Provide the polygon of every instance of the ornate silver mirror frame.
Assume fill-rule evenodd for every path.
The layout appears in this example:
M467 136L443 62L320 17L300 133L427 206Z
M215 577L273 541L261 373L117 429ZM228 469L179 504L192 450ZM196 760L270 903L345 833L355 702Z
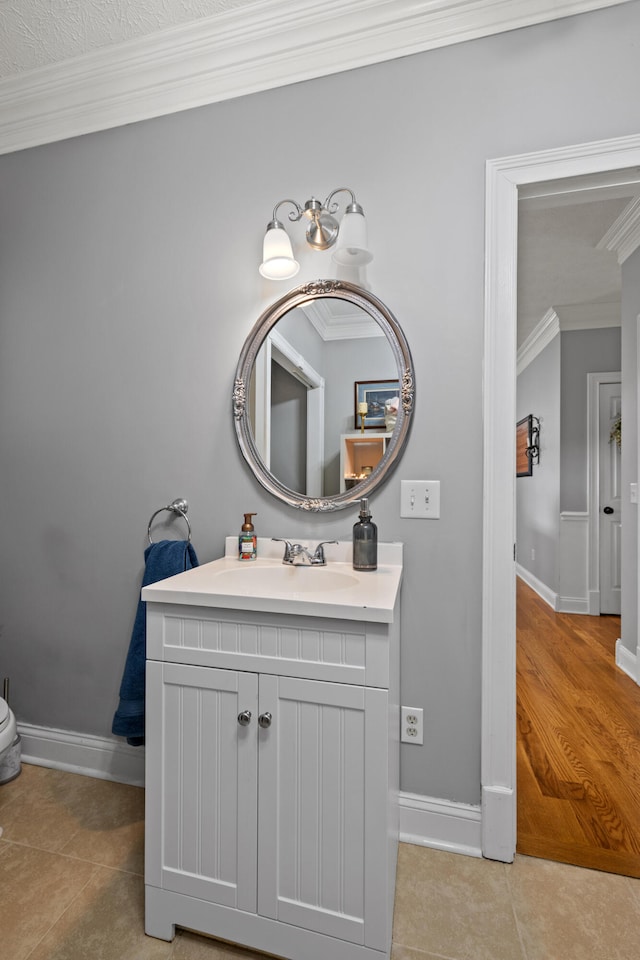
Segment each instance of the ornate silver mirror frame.
M351 505L360 498L368 496L384 482L398 463L409 433L415 401L415 382L413 364L408 344L398 323L387 307L371 293L351 283L333 280L319 280L296 287L271 306L261 315L248 336L240 355L233 390L233 413L237 439L241 452L258 481L273 495L294 508L310 511L336 511ZM267 469L258 451L254 438L248 407L250 382L257 355L267 336L281 318L289 311L315 299L335 298L347 301L363 310L378 324L384 333L393 353L400 383L401 401L395 426L384 455L371 474L346 492L324 497L308 497L285 486Z

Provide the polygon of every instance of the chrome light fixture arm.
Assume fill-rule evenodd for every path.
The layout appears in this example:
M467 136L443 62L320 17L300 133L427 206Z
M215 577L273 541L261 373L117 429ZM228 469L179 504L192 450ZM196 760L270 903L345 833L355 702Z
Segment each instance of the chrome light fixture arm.
M335 195L342 192L350 193L352 203L346 206L345 212L355 212L363 214L362 207L357 202L354 192L350 188L340 187L331 192L326 199L323 205L326 210L331 214L334 214L339 208L339 203L336 201L332 201Z
M300 220L304 213L303 208L293 199L288 198L280 201L275 205L273 212L273 216L268 227L281 227L282 225L278 218L278 211L281 206L285 204L290 204L295 208L295 212L291 210L288 215L288 219L292 222L296 222Z

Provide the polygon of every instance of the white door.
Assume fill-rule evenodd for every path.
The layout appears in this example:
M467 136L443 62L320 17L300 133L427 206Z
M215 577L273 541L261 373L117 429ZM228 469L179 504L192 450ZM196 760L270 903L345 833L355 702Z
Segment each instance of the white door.
M621 485L620 468L621 462L620 449L615 441L610 440L612 429L621 412L621 387L619 383L601 383L599 387L599 510L600 576L600 614L620 614L621 610Z
M272 716L271 725L259 731L259 835L258 912L264 916L381 950L386 949L386 907L376 883L385 888L387 741L387 692L343 684L261 675L260 680L260 713L269 712Z
M256 912L257 802L257 741L256 730L258 678L256 674L152 661L147 662L147 727L159 733L147 741L147 843L146 880L149 884L230 907ZM239 725L238 715L247 709L253 715L248 726Z

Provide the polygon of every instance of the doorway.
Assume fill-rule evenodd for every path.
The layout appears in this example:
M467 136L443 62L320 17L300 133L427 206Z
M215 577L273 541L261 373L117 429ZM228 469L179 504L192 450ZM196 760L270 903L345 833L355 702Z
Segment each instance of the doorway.
M640 136L490 161L487 166L484 425L483 596L482 761L482 815L483 855L509 863L514 858L516 841L515 578L515 436L516 290L518 239L518 191L525 185L575 177L597 176L607 171L625 171L640 167ZM637 650L627 658L637 662Z

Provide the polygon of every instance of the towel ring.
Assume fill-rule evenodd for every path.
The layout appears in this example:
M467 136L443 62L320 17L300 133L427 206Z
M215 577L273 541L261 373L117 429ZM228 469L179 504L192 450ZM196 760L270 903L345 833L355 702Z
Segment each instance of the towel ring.
M188 507L188 503L186 499L181 498L177 498L170 504L157 510L150 518L148 526L148 538L149 544L153 544L151 533L152 524L156 516L161 512L168 511L173 513L183 518L186 523L188 531L187 541L191 543L191 526L187 515Z

